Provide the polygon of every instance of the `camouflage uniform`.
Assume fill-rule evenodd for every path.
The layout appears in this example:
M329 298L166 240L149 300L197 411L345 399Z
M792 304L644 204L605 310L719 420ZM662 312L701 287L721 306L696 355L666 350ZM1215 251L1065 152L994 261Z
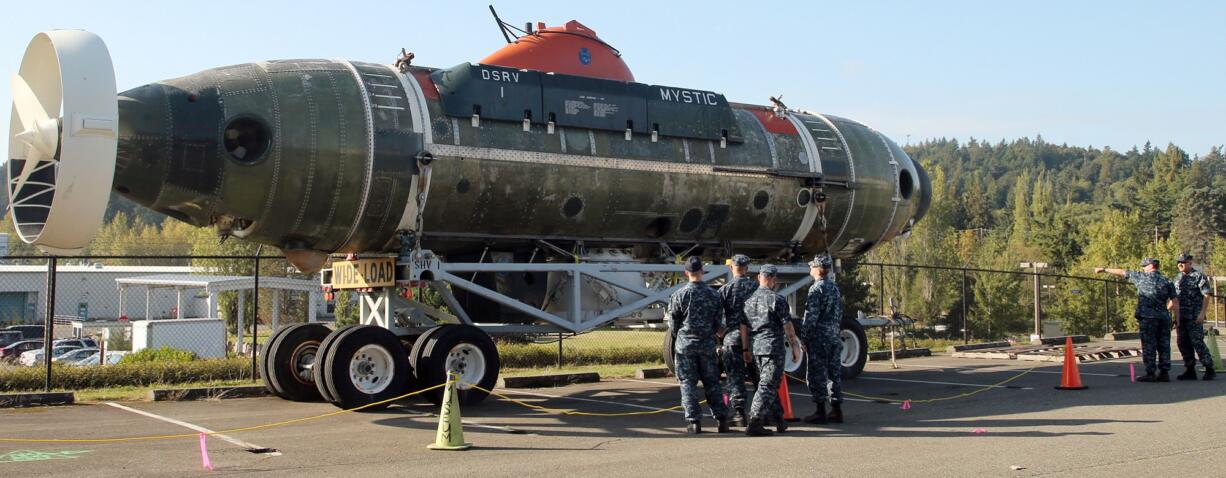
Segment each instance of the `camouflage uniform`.
M791 320L786 299L767 287L759 287L746 302L744 308L751 339L751 351L754 356L759 375L758 385L752 401L750 417L760 419L770 419L778 423L783 422L783 410L778 396L778 392L783 374L785 348L784 344L785 336L784 324ZM766 415L769 406L770 417Z
M841 384L841 360L843 348L840 336L843 308L840 292L834 280L827 278L815 282L809 289L806 301L806 307L799 334L804 342L808 358L807 362L806 379L814 403L822 404L826 403L828 392L827 382L831 383L831 403L841 403L843 399Z
M1204 296L1212 293L1208 280L1201 271L1193 269L1190 274L1181 273L1176 277L1175 286L1179 300L1179 319L1177 344L1186 368L1192 369L1195 365L1195 358L1198 353L1203 366L1207 369L1213 368L1213 359L1205 342L1203 325L1196 322L1203 306Z
M716 333L721 321L721 299L717 292L704 282L690 282L671 296L666 316L675 333L675 373L681 386L682 400L686 420L693 422L701 419L701 407L696 387L699 380L702 382L707 402L714 418L721 421L727 416L727 409L723 401L723 394L719 380L720 372L716 354Z
M1126 278L1137 287L1138 297L1135 315L1140 325L1143 359L1147 375L1153 375L1155 370L1166 372L1170 370L1170 333L1172 326L1166 304L1168 300L1177 298L1174 285L1159 272L1148 272L1127 271Z
M739 326L743 323L748 324L745 313L744 306L746 301L758 287L757 282L751 278L742 276L726 284L718 290L723 299L725 335L723 344L725 372L727 373L729 402L733 409L744 410L746 395L745 382L748 364L744 362Z

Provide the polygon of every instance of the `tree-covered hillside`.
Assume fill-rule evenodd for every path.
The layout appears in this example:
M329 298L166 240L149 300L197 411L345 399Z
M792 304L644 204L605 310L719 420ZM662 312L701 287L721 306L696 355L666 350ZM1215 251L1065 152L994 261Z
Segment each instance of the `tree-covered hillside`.
M1045 143L1041 138L992 143L977 141L934 140L905 148L909 155L926 166L933 180L934 197L932 209L907 240L897 240L874 251L865 260L876 262L960 266L1019 271L1019 262L1045 262L1051 265L1044 273L1090 276L1094 265L1136 269L1144 256L1160 258L1164 274L1174 278L1176 254L1187 251L1197 257L1199 267L1226 276L1226 161L1220 147L1201 155L1191 155L1174 145L1159 149L1148 144L1125 152ZM1094 334L1136 327L1131 315L1135 295L1130 286L1109 287L1105 299L1102 283L1067 279L1048 281L1053 287L1043 291L1045 318L1062 320L1067 331ZM975 272L968 277L968 327L974 336L997 336L1030 330L1033 297L1028 277ZM962 326L961 273L887 269L886 294L901 299L902 309L930 324L948 323L953 331ZM859 270L861 281L879 282L874 271ZM1104 300L1111 300L1111 316L1104 316Z

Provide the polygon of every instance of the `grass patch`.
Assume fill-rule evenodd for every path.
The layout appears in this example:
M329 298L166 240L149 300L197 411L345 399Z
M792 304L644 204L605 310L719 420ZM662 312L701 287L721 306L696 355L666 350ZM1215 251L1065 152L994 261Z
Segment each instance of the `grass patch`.
M562 366L613 365L651 363L661 363L661 354L664 332L656 331L599 330L572 337L568 337L562 340ZM521 343L502 341L498 345L502 366L508 369L525 368L556 367L558 363L558 343Z
M246 356L226 359L197 360L189 362L171 363L150 362L146 363L131 363L101 366L75 367L53 364L52 377L52 389L82 390L118 387L135 387L215 381L252 381L251 359ZM16 392L42 390L46 371L42 366L0 369L0 392Z

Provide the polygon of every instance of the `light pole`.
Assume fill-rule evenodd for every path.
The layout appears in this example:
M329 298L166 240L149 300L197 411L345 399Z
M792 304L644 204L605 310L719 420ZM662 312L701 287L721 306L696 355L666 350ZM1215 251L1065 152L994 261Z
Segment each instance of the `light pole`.
M1042 335L1041 282L1041 277L1040 273L1041 269L1047 268L1049 264L1041 262L1021 262L1018 267L1025 269L1032 269L1034 274L1034 329L1031 335L1031 343L1036 344L1041 343Z

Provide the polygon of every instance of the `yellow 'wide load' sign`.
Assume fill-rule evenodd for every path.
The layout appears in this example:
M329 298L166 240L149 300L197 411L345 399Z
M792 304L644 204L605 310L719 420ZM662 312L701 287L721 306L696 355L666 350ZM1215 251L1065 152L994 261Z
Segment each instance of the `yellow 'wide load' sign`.
M362 259L350 261L337 261L333 263L331 281L332 289L350 289L388 287L395 285L395 262L393 257L382 258Z

